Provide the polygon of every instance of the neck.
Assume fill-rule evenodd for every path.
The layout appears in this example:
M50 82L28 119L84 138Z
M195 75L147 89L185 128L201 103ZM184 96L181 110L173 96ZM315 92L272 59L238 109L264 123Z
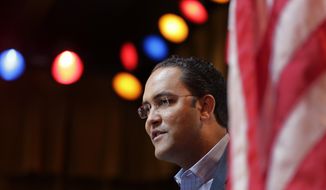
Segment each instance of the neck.
M202 135L192 144L197 145L192 148L192 150L189 150L188 154L184 156L184 158L177 163L175 163L184 169L188 169L198 162L201 158L205 156L227 133L226 129L217 124L213 126L210 126L210 130L204 130Z

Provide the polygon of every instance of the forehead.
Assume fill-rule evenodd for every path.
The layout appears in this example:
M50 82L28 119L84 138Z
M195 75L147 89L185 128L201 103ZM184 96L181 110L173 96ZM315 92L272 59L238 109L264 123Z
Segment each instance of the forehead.
M176 67L166 67L164 68L160 68L156 70L151 74L146 83L144 92L143 97L143 101L145 101L149 100L155 96L162 93L169 93L178 95L187 93L189 92L186 87L181 80L182 72L180 68Z

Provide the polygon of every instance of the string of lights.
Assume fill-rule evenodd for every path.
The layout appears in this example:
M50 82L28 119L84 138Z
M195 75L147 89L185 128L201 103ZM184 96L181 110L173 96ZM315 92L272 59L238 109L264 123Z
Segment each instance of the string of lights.
M178 45L185 41L189 35L190 30L187 22L197 25L204 24L207 20L209 15L204 5L198 0L180 0L179 5L179 9L180 15L172 13L167 13L160 16L157 23L159 34L150 34L144 37L141 45L142 49L137 49L138 46L133 41L126 41L121 43L119 56L121 64L125 71L119 72L113 77L112 86L115 92L121 97L127 100L136 100L141 95L142 89L142 83L131 73L139 66L139 57L141 52L149 59L155 62L161 61L169 55L169 48L168 44L171 43ZM60 84L65 85L70 85L76 83L81 78L84 73L84 64L80 55L70 50L64 50L56 56L52 63L51 72L53 79ZM26 66L26 64L23 53L18 50L11 48L9 48L1 52L0 57L0 78L6 81L14 81L19 79L24 73ZM212 0L212 2L221 3L228 3L228 0Z

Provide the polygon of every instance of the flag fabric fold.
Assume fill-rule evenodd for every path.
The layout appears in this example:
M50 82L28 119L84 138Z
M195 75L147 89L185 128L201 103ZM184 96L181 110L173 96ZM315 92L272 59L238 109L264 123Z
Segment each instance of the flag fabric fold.
M229 176L230 178L229 189L240 190L278 190L289 189L294 190L313 189L317 190L326 189L326 153L323 149L326 145L326 0L309 1L305 0L232 0L230 6L228 44L228 61L229 65L228 86L228 103L230 115L229 127L231 136Z

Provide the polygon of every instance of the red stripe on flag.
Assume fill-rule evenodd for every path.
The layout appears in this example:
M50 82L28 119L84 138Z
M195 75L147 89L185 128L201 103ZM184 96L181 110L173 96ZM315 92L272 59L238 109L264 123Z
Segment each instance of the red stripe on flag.
M236 8L236 26L238 54L239 68L240 68L244 97L245 101L248 125L248 137L249 141L248 152L248 165L250 175L249 178L249 189L262 189L262 184L261 173L259 165L259 159L257 153L257 137L256 133L257 121L257 92L256 81L257 81L255 73L256 73L255 62L255 56L257 52L257 42L256 37L259 36L257 32L257 22L255 22L257 18L256 11L255 1L249 0L241 0L237 1Z
M270 77L269 76L269 68L271 53L272 45L274 38L274 36L277 25L279 18L280 15L288 2L288 0L275 0L274 4L271 11L268 23L268 27L264 36L264 38L257 54L257 58L256 63L257 71L256 75L258 76L257 84L258 90L258 105L260 105L259 109L264 106L263 103L264 96L266 92L266 87L269 82Z

